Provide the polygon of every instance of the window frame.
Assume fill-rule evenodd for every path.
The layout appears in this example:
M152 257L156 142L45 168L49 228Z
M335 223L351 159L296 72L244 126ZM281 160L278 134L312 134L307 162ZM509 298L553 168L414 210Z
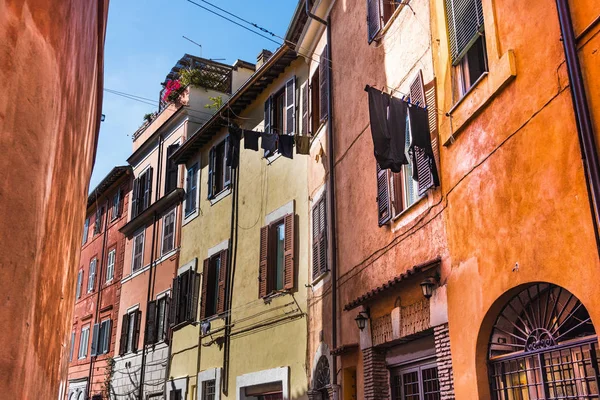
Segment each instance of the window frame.
M107 265L105 283L111 282L114 278L114 273L116 261L116 245L109 250L109 251L107 255L107 259L106 264ZM111 253L112 255L112 263L110 262L111 260Z
M101 355L106 354L109 352L110 345L110 341L112 324L112 320L110 318L106 318L100 321L99 328L99 335L97 345L97 355Z
M133 241L132 252L132 274L143 269L144 267L144 261L145 239L145 229L143 229L134 235L132 241ZM141 250L139 255L140 259L140 264L138 268L135 268L136 258L136 239L141 236L142 237L141 242Z
M453 84L455 88L454 93L456 99L459 100L466 96L489 71L489 66L487 54L487 50L484 31L480 35L466 50L465 54L461 57L453 67ZM481 40L481 52L476 54L482 57L483 65L483 69L480 75L475 79L471 79L470 74L469 63L475 55L470 52L472 51Z
M419 392L419 400L424 400L425 396L423 382L423 371L430 369L435 368L438 375L437 379L439 392L441 393L441 384L439 380L439 367L434 359L429 358L418 362L390 367L390 378L391 398L394 400L405 400L404 385L403 379L405 374L417 372ZM393 383L395 377L400 378L400 394L397 393Z
M209 161L208 166L209 170L208 189L208 199L213 200L223 193L230 189L231 185L231 167L226 165L226 161L229 143L229 134L227 136L213 145L209 151ZM217 187L217 180L217 176L222 187ZM222 160L218 153L222 147ZM217 169L217 165L220 165L220 170Z
M176 214L176 210L177 209L173 208L165 214L162 218L161 246L161 255L163 256L168 253L175 249L175 240ZM173 217L172 224L172 231L170 234L171 248L165 251L165 238L166 240L165 231L167 217Z
M97 272L97 268L98 260L97 256L94 256L90 261L89 265L88 276L87 292L88 294L94 291L95 287L96 278Z
M217 386L216 379L208 379L210 380L205 380L201 382L202 384L202 400L213 400L217 399L217 395L216 390ZM211 383L212 385L212 393L208 393L208 387ZM212 396L213 397L208 397L208 396Z
M209 260L209 276L205 277L203 275L203 279L207 279L208 282L206 286L207 290L205 295L203 294L207 300L203 317L201 318L205 319L210 318L218 314L219 290L219 278L222 267L223 269L221 252L217 252L208 258ZM218 268L214 267L218 259ZM211 308L209 311L209 304Z
M167 147L165 169L165 181L163 190L165 195L174 190L177 189L179 182L179 165L172 161L170 157L180 146L180 141L176 141ZM173 178L171 175L169 175L173 173L176 175ZM174 178L174 182L170 180Z
M157 297L156 302L157 306L156 307L156 343L162 342L166 342L167 338L167 331L169 324L168 316L169 308L169 294L165 292L165 294ZM161 304L164 305L164 310L162 319L160 318L160 312ZM162 320L162 330L160 325L161 320Z
M113 194L112 198L111 213L111 222L116 220L120 215L121 207L121 189L119 189Z
M286 241L285 233L285 220L283 216L269 224L269 243L268 243L270 255L268 263L268 271L270 282L268 290L271 293L278 292L284 290L285 284L285 239ZM281 243L282 247L281 262L281 288L277 288L279 282L277 278L278 269L277 260L278 262L277 245L280 243L277 235L279 226L282 228L284 235Z
M135 343L136 339L136 325L139 325L140 321L138 321L140 314L141 316L140 310L136 308L127 312L128 316L127 334L126 337L127 338L125 350L125 354L134 353L137 351L137 343Z
M327 231L328 225L327 200L327 193L325 190L320 198L314 203L311 210L312 226L311 224L312 236L311 234L313 256L312 259L312 280L313 282L319 279L329 271L328 248L328 238ZM324 265L320 265L321 261L319 257L318 265L315 270L315 259L321 255L320 251L323 251L325 255L324 260ZM323 206L323 226L321 226L320 219L320 207ZM315 233L315 225L318 224L319 231ZM315 214L317 214L318 221L315 223ZM323 250L321 250L321 246L324 246ZM320 252L317 256L316 252Z
M83 285L84 275L84 270L85 269L81 268L80 269L78 272L78 277L76 287L76 300L78 300L81 298L82 294Z
M102 221L104 213L104 206L100 206L96 208L95 219L93 233L94 236L102 233L103 225Z
M86 244L88 242L89 236L89 228L90 218L91 217L87 216L84 223L84 226L82 238L82 246Z
M79 345L78 354L78 360L82 360L87 358L88 353L89 341L89 336L90 326L89 324L81 328ZM85 338L85 346L82 346L84 338Z
M186 169L186 195L184 201L184 210L185 218L187 218L194 214L198 210L199 194L199 170L199 162L193 163L193 165ZM190 185L191 181L194 183L193 192L191 192ZM190 171L193 171L191 179L190 178ZM194 201L190 204L190 200Z

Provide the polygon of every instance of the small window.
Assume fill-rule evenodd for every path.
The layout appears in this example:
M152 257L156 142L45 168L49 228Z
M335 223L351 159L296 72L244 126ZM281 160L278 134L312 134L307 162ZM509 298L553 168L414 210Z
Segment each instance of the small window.
M116 255L116 250L114 247L113 249L109 251L107 258L107 267L106 278L106 282L111 282L114 276L114 271Z
M187 171L186 185L185 208L185 215L187 216L191 214L196 211L197 207L197 200L198 192L197 194L198 180L198 165L197 163L190 167Z
M104 212L104 207L98 207L95 216L94 235L96 235L102 232L102 216Z
M81 297L83 280L84 276L83 278L84 272L82 268L78 273L77 283L76 290L76 299L78 299Z
M400 173L391 173L392 189L392 203L394 216L399 214L411 206L419 199L418 192L418 182L413 179L414 167L415 169L413 158L409 152L412 139L409 121L407 116L405 139L405 154L408 164L403 165Z
M146 321L146 326L145 345L152 345L161 341L165 341L167 337L167 308L169 297L167 296L162 296L161 298L148 302L148 317Z
M226 165L226 158L228 143L228 138L211 148L209 155L209 163L208 198L212 199L225 190L229 188L231 176L231 167Z
M271 149L265 149L264 156L269 157L273 156L277 151L278 147L278 135L295 135L297 131L296 127L297 123L296 112L296 76L286 81L285 86L270 96L265 103L264 110L264 131L269 134L276 134L274 141L274 151Z
M70 346L69 361L73 361L74 348L75 344L76 333L74 330L71 335Z
M172 286L172 297L169 311L171 324L174 326L186 322L191 322L196 321L199 298L200 275L193 270L189 269L174 278Z
M172 389L171 391L170 389L169 400L182 400L182 390L180 389Z
M293 289L295 276L294 275L294 214L288 214L281 219L261 228L260 249L259 280L259 297L264 297L274 292Z
M127 329L127 345L126 352L128 353L137 350L137 343L135 339L136 326L138 322L137 317L138 314L136 310L135 312L129 313L129 317Z
M171 158L172 154L178 149L180 145L178 144L173 144L167 147L166 175L165 182L165 194L166 194L176 189L178 185L178 166Z
M96 273L97 259L95 258L93 259L92 259L90 263L88 281L87 292L89 293L93 291L95 287L95 279Z
M203 307L202 319L210 317L221 312L219 305L224 299L220 298L219 282L222 273L221 269L227 267L222 263L225 257L221 257L221 251L204 262L206 266L208 261L208 268L204 271L206 274L203 279L207 280L203 285L203 290L202 297L206 304Z
M134 235L133 244L133 252L132 271L135 272L143 267L143 261L144 239L145 233L146 232L142 231L135 236Z
M140 310L133 310L123 315L121 327L120 342L119 354L123 355L127 353L137 351L139 339L140 327L142 315Z
M94 327L92 341L92 350L91 355L95 356L108 353L110 339L111 327L111 319L106 319L99 324L95 324Z
M88 216L85 220L83 232L82 241L82 245L86 244L88 240L89 232L89 225L90 219Z
M151 203L152 187L152 182L153 168L149 167L144 173L134 180L133 184L132 207L132 219L148 208Z
M272 272L274 276L272 290L278 291L283 289L284 285L284 269L285 237L285 226L283 220L272 227L273 237L273 245L275 249L274 255L275 257L273 264L273 268Z
M175 217L175 210L172 210L163 217L163 222L162 226L163 230L162 245L162 253L163 255L173 250L174 246L174 239Z
M381 31L391 18L400 5L408 3L408 1L402 2L402 0L367 0L367 17L368 39L369 44L378 37Z
M120 215L121 196L121 192L119 189L113 196L112 200L111 213L111 220L113 221L119 217Z
M399 367L391 370L391 381L393 396L393 400L418 400L441 399L440 385L436 363L424 365L415 365L408 368Z
M80 336L80 341L79 348L78 359L85 359L87 356L89 333L90 328L91 327L87 326L82 328Z
M213 380L202 381L202 400L215 400L215 399L216 391L215 393L216 386L216 382L217 381Z

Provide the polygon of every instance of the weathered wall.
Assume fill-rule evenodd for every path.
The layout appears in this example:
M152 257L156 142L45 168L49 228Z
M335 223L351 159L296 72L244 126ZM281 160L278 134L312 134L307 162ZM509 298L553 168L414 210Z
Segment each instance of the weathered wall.
M5 151L0 160L0 198L3 205L0 210L0 241L3 245L0 255L0 280L4 294L4 308L0 318L3 342L11 344L0 349L0 391L19 399L56 398L66 376L72 310L78 261L88 184L96 147L101 97L104 36L108 1L93 1L1 0L0 5L0 78L4 85L0 99L0 147Z

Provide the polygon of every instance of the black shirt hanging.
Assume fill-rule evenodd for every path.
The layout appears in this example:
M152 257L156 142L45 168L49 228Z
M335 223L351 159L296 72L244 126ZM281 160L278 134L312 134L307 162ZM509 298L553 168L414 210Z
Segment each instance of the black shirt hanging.
M293 159L294 136L288 135L281 135L279 136L278 145L278 150L281 155L288 158Z
M243 130L244 142L244 148L246 149L250 149L256 151L258 151L259 147L258 141L259 143L260 132L258 132L250 130Z

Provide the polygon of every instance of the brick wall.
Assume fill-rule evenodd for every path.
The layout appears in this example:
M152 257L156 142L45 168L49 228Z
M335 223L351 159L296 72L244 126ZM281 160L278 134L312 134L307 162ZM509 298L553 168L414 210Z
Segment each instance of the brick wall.
M363 357L364 379L364 396L365 400L374 400L389 399L389 374L385 360L385 350L382 350L371 347L362 350Z
M450 346L450 341L449 337L448 324L445 324L434 327L434 334L436 354L441 393L441 400L455 400L454 390L453 373Z

